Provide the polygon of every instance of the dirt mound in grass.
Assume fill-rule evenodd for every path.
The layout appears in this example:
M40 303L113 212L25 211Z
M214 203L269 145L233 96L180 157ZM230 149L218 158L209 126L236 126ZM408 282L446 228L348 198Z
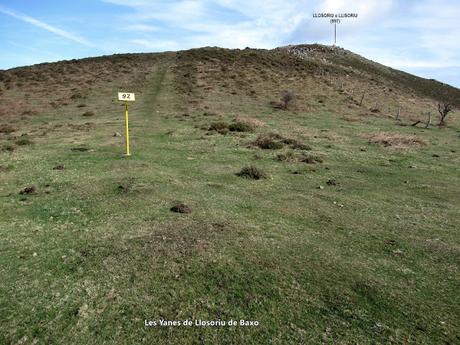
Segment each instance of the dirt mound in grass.
M19 192L19 194L24 195L36 194L37 192L37 188L34 186L29 186L31 187L27 187L23 189Z
M191 207L182 202L176 202L170 209L171 212L178 213L188 214L192 212L192 211Z
M254 166L253 166L242 167L241 171L236 174L237 176L256 180L264 179L268 178L268 174L261 169Z
M403 134L399 133L380 132L364 136L368 139L370 143L383 145L385 147L390 147L400 149L405 149L409 148L418 147L426 144L424 141L418 138L414 135Z

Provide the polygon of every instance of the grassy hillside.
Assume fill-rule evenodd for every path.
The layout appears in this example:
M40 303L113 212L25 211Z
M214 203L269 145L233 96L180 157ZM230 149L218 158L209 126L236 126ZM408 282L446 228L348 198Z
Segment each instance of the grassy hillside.
M382 67L346 51L320 46L299 46L272 50L231 50L207 48L174 53L121 55L39 65L0 72L0 206L0 344L449 344L460 343L460 312L459 283L460 239L459 112L452 112L447 127L437 128L436 103L439 99L458 99L460 90ZM259 326L183 327L144 327L145 320L258 320ZM123 107L112 100L118 90L136 92L136 101L130 109L132 157L123 157ZM295 93L296 101L283 110L280 97L284 90ZM425 120L428 110L433 114L433 126L410 126L414 120ZM169 210L180 202L186 204L185 214ZM399 107L402 113L399 122L394 118Z

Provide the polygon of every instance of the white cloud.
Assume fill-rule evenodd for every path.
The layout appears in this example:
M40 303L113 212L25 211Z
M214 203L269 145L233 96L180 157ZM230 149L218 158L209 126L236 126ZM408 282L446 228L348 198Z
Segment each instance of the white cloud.
M125 26L134 28L138 25L138 33L145 35L137 43L153 49L172 49L171 36L177 43L179 49L212 45L234 48L254 47L269 48L289 44L317 42L331 44L333 40L333 28L327 19L312 19L312 12L358 12L358 19L343 19L338 28L338 44L381 63L397 68L416 69L456 68L460 59L460 50L455 43L460 35L460 27L457 23L460 13L460 8L456 0L426 0L410 1L384 0L303 0L292 1L280 0L161 0L154 1L144 0L102 0L108 2L130 8L130 14L125 21ZM158 31L151 31L156 37L148 37L148 26L153 23L157 26L168 28ZM160 39L162 33L167 33L164 48Z
M0 6L0 12L30 24L48 31L53 33L59 36L67 39L81 44L90 47L97 47L87 40L79 36L41 21L25 14L14 11L3 6Z
M151 20L163 22L172 30L180 30L186 33L178 40L180 45L190 46L217 45L232 48L243 48L247 46L270 48L283 43L286 36L296 28L307 15L308 3L304 0L290 3L278 0L255 0L251 1L235 0L204 0L200 1L190 0L171 1L167 2L163 1L152 2L140 0L128 2L120 0L105 0L103 1L132 8L136 12L129 15L126 26L140 25L148 25ZM139 30L140 33L146 30Z

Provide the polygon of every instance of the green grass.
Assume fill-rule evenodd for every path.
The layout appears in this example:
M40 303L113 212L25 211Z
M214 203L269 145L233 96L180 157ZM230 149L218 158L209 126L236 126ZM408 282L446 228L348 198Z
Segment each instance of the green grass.
M86 128L79 108L67 109L66 118L52 112L25 120L17 126L20 133L29 132L34 145L22 145L12 152L1 152L0 219L0 343L8 344L168 344L449 344L459 343L460 301L458 290L460 204L458 118L449 128L425 130L398 126L391 120L371 116L352 123L329 111L287 112L262 107L257 100L235 105L222 98L223 120L231 122L237 106L268 124L252 133L213 134L199 128L216 120L193 107L184 118L184 99L178 90L171 59L152 67L144 91L136 94L137 102L130 108L132 157L123 157L123 137L113 137L113 132L123 133L123 108L109 101L117 89L100 90L84 102L96 113L91 119L95 127ZM261 150L250 145L261 133L276 132L310 146L308 153L322 158L324 163L277 162L276 155L293 149ZM178 328L145 328L143 320L175 320L192 319L215 320L258 320L258 327ZM364 135L381 131L415 135L428 143L424 146L402 150L369 144ZM253 180L235 176L243 167L253 165L268 173L269 179ZM178 214L169 211L177 200L191 206L192 214ZM36 195L18 195L21 188L36 185ZM328 179L336 179L337 186L327 186ZM65 170L52 170L57 164L64 164ZM82 146L89 151L71 151Z

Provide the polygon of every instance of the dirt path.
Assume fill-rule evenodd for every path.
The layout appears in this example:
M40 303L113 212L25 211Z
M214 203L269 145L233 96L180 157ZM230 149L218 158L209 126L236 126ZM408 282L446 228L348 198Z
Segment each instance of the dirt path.
M155 65L150 75L149 82L146 87L143 94L141 96L141 109L140 109L144 125L150 130L158 127L162 114L174 111L173 106L173 100L175 96L173 85L173 76L170 69L173 62L169 61L160 62Z

